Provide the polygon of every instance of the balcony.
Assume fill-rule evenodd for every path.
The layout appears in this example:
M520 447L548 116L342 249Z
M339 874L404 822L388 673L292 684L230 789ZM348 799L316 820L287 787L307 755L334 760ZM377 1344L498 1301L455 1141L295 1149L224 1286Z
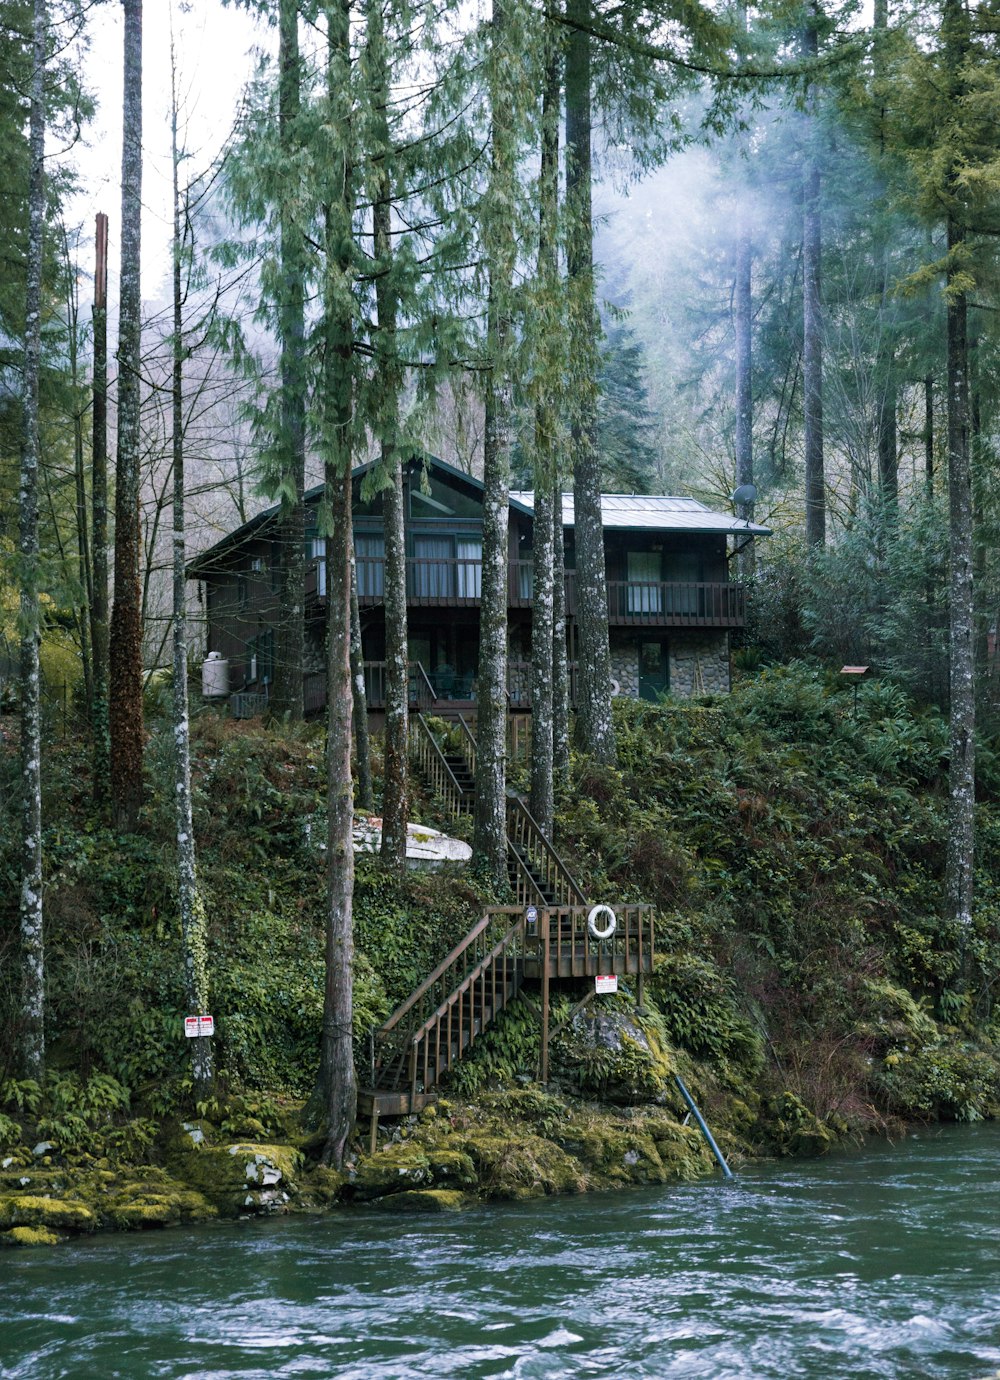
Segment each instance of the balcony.
M734 582L656 582L610 581L607 586L609 625L667 628L738 628L745 624L745 588ZM410 608L478 608L482 592L482 562L477 560L434 558L406 558L407 603ZM358 557L356 561L359 605L376 608L384 603L384 560L379 557ZM533 601L533 574L531 561L515 561L508 564L508 608L529 610ZM326 593L322 570L314 564L308 570L306 596L321 597ZM571 619L577 612L576 571L565 571L566 612Z

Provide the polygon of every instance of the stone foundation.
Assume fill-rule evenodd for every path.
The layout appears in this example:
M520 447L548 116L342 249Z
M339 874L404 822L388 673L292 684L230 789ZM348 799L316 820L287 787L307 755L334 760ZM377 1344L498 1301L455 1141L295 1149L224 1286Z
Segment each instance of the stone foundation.
M670 693L677 698L688 698L729 692L731 687L728 632L714 630L666 632L668 644ZM624 697L639 698L639 667L638 636L633 630L613 629L610 634L611 676L619 685L618 693Z

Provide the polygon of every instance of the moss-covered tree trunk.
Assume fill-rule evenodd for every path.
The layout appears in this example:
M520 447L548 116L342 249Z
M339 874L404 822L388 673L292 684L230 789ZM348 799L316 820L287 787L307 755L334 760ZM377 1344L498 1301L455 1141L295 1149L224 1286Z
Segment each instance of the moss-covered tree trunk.
M90 612L93 677L93 698L91 706L91 721L93 740L93 797L99 807L107 804L110 782L110 758L108 684L109 627L108 620L107 401L107 273L108 217L100 212L96 219L96 248L93 335L91 496L91 589Z
M305 555L305 416L306 370L304 308L305 286L305 258L299 197L290 195L283 198L280 213L279 325L281 390L279 411L278 466L281 509L278 528L278 610L271 710L276 715L296 722L303 717ZM298 0L279 0L279 79L278 100L279 140L287 169L294 170L298 156L301 68L298 33Z
M371 811L374 807L367 699L357 582L356 559L352 541L350 553L350 662L353 708L354 755L357 773L357 805L364 810Z
M45 1065L45 971L42 882L42 820L41 781L39 545L38 523L40 447L39 422L43 234L45 217L45 73L48 20L46 0L34 0L33 15L29 131L29 170L22 437L19 506L20 604L20 714L22 794L20 921L22 964L20 1063L25 1077L41 1080Z
M812 549L825 544L826 510L823 425L823 378L821 275L821 177L819 153L817 148L818 130L815 114L817 98L816 83L811 82L807 94L807 109L804 121L803 184L803 393L805 472L805 524L807 545ZM808 61L818 56L818 17L816 0L810 0L802 40L802 51Z
M973 566L973 513L969 434L968 349L966 235L962 218L962 170L953 162L946 180L949 211L947 222L948 263L946 321L947 343L947 404L950 565L949 627L950 751L948 835L946 863L946 892L948 912L966 934L971 927L974 901L975 725ZM959 0L946 0L942 26L945 71L949 81L949 92L956 104L965 93L964 65L969 45L968 15Z
M116 464L114 593L109 645L110 755L113 818L118 829L135 830L142 801L144 732L143 718L141 553L140 500L140 378L141 342L140 247L142 156L142 0L124 0L124 68L121 245L118 365L117 457Z
M353 392L352 201L350 75L350 0L334 0L323 7L328 28L326 147L322 151L327 176L324 293L324 395L323 442L326 505L330 526L326 543L327 607L327 788L328 794L326 972L318 1091L326 1127L324 1162L340 1167L356 1117L357 1087L353 1055L353 787L351 767L351 724L353 705L350 669L350 600Z
M752 247L748 207L742 199L738 209L734 303L734 327L736 350L736 416L735 437L736 487L754 484L753 447L752 344ZM755 565L754 542L744 538L738 558L740 575L745 580L753 577ZM744 521L753 521L754 503L740 502L736 509L737 517Z
M555 40L550 35L551 49L547 56L542 104L537 285L542 308L539 315L545 338L537 344L543 365L538 370L541 396L536 399L534 426L534 490L532 619L531 632L531 698L532 714L530 808L543 831L551 836L554 810L553 786L554 590L553 490L558 470L558 421L552 399L563 353L551 345L560 338L561 302L557 247L560 62Z
M173 219L173 317L171 410L172 421L173 534L172 539L173 722L174 780L178 898L184 954L185 983L189 1014L204 1015L210 1012L207 952L207 930L204 906L198 888L191 788L186 601L186 523L184 411L184 362L187 356L182 315L185 294L182 269L190 247L184 239L179 173L182 152L178 144L178 103L176 58L171 40ZM211 1037L197 1036L189 1039L195 1095L202 1101L210 1095L213 1083L213 1054ZM190 223L185 213L183 225Z
M570 671L568 660L565 571L565 556L561 476L557 469L552 488L553 568L553 631L552 652L553 674L553 771L554 785L568 785L570 768Z
M577 729L581 747L599 763L614 764L617 756L611 709L611 674L606 576L601 501L601 470L597 442L597 395L599 323L596 310L593 273L591 40L585 29L592 18L590 0L569 0L565 11L572 27L566 57L566 201L568 224L567 268L569 277L571 338L570 352L573 368L571 407L574 468L574 527L576 562L576 615L579 645L577 685Z
M512 100L510 94L508 14L505 0L494 0L488 61L491 108L491 160L482 234L489 270L484 446L483 549L478 672L476 790L473 849L476 864L498 889L507 886L506 807L508 532L511 432L513 400L509 358L512 332L511 310L514 264L514 241L509 220L516 198Z

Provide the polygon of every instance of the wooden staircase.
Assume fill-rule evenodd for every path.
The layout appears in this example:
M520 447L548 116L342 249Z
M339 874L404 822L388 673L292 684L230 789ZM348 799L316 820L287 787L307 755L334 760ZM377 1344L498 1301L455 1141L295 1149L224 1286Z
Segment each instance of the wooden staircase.
M650 970L653 953L652 906L620 906L619 930L612 941L596 941L587 929L587 899L522 800L512 793L507 800L507 866L516 905L489 908L467 935L374 1034L369 1085L359 1093L359 1111L371 1115L373 1147L379 1115L396 1116L416 1111L434 1100L441 1079L516 996L526 978L594 976L599 973L641 974ZM458 715L459 746L439 743L422 713L411 714L411 753L414 764L456 817L471 812L474 802L476 740L464 718Z

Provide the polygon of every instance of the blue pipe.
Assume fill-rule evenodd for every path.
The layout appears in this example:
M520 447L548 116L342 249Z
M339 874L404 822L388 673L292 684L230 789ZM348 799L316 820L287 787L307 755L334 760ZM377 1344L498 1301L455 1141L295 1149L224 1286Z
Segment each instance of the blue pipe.
M721 1169L724 1177L728 1179L734 1177L721 1151L691 1095L680 1075L675 1073L674 1077L680 1091Z

